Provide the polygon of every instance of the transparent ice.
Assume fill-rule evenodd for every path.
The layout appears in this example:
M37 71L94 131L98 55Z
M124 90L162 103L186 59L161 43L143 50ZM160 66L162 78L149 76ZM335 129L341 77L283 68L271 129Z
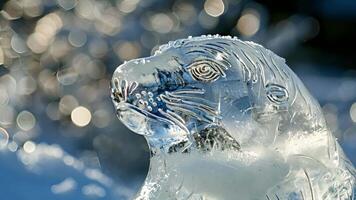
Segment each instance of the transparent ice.
M112 79L112 97L119 119L130 129L146 138L151 152L150 169L144 184L135 199L225 199L258 200L263 199L314 200L353 199L355 187L355 170L352 164L346 157L327 125L319 105L316 100L312 97L299 79L286 64L284 59L254 42L245 42L236 38L209 35L177 40L161 46L152 56L126 62L117 68Z

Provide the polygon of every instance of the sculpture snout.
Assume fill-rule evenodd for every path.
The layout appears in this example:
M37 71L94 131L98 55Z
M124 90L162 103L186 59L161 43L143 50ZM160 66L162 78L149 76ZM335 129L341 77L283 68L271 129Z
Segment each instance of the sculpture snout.
M114 102L114 103L118 104L127 102L129 97L137 88L139 84L135 81L132 81L130 82L124 79L119 79L115 77L113 79L111 88L112 92L112 98Z

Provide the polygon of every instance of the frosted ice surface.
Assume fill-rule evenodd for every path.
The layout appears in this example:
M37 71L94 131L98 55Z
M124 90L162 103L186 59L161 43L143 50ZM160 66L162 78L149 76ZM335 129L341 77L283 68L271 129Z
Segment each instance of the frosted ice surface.
M174 41L162 46L152 56L126 62L117 68L112 79L112 97L119 118L129 129L146 137L151 153L150 169L145 182L136 198L141 199L229 199L254 200L265 199L312 200L353 199L355 187L355 169L346 157L327 125L319 105L316 100L312 97L299 79L279 56L259 45L251 42L244 42L236 38L208 35Z

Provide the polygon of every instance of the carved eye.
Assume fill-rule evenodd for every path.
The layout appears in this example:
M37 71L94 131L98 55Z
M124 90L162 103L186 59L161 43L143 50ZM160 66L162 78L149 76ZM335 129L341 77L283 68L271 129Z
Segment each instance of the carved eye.
M226 76L222 68L219 64L212 61L206 60L201 60L203 61L199 61L195 62L186 68L189 70L189 71L194 80L196 80L204 82L212 82L217 80L220 76L224 77Z
M271 83L270 83L266 85L266 93L267 97L270 101L275 103L277 104L281 104L288 101L289 97L288 90L284 87L280 85Z

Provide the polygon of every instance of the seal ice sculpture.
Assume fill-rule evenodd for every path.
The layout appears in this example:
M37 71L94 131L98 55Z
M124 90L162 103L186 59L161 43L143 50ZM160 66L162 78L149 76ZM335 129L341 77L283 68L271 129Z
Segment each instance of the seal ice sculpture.
M112 80L112 98L119 118L129 129L146 137L151 153L150 167L146 181L135 199L227 199L254 200L265 199L312 200L353 199L355 187L355 170L328 128L319 105L309 93L302 83L286 64L284 60L272 52L253 42L244 42L236 38L217 36L192 37L179 40L163 45L150 57L132 60L119 66L114 73Z

